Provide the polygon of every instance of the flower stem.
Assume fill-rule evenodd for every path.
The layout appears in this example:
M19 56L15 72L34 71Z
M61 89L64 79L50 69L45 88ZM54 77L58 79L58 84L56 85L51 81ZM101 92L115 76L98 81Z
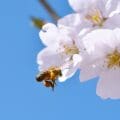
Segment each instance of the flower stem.
M41 2L42 4L47 10L51 16L56 22L59 18L58 14L54 11L46 1L47 0L39 0L40 4Z
M33 17L31 17L32 23L33 25L38 28L41 29L42 27L45 23L45 21L39 18L31 16Z

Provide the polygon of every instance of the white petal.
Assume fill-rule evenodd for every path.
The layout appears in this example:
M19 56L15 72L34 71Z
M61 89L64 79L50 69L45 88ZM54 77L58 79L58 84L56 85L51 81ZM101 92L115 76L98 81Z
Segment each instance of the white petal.
M62 71L62 75L63 76L59 77L58 81L59 79L59 82L65 82L68 78L66 76L67 71L68 72L67 68L66 70Z
M100 75L105 69L103 66L104 64L104 60L103 59L105 58L101 58L95 59L95 57L90 56L86 54L83 56L83 60L80 65L80 70L81 68L80 75L80 81L83 82L87 81Z
M94 13L94 10L100 10L100 11L104 17L106 17L106 13L105 9L106 1L108 0L93 0L93 1L90 5L89 9L87 10L88 14L91 10L91 13L93 11ZM88 0L90 1L92 0Z
M70 5L75 11L80 12L85 12L83 11L91 7L93 3L94 4L97 0L69 0L69 3Z
M80 22L81 24L80 18L80 14L76 14L78 13L74 14L70 14L58 20L58 24L61 24L67 26L75 26L79 25Z
M46 69L52 66L57 66L55 67L59 66L58 67L62 65L64 63L64 59L54 48L54 47L53 45L51 49L51 47L43 49L38 55L37 58L37 62L41 67L41 69Z
M117 16L117 14L113 16L109 18L108 18L104 24L104 26L105 28L114 29L118 27L120 27L120 15L118 14Z
M106 53L107 53L113 50L113 48L114 50L116 45L114 41L116 40L116 36L114 34L112 30L106 29L102 29L98 30L100 29L93 31L85 36L83 39L83 42L85 46L86 50L88 53L89 54L93 57L93 56L97 58L97 57L101 57L100 58L106 55Z
M115 35L116 39L116 41L115 41L118 46L119 49L120 47L120 28L115 28L117 29L113 29L115 30L113 31Z
M120 99L120 69L112 69L114 70L107 71L100 76L100 79L97 86L97 92L96 90L97 95L104 99L110 98L113 99Z
M62 77L59 78L59 82L64 82L65 81L74 75L77 69L77 67L75 67L68 69L64 69L62 72Z
M106 10L106 14L110 15L110 14L116 10L120 2L120 0L106 0L106 7L105 5Z
M47 23L49 24L45 24L39 34L41 41L42 39L43 44L45 44L47 46L52 45L52 44L57 42L57 38L59 35L59 31L57 27L53 24L51 23Z
M81 69L80 74L80 81L83 82L87 81L98 76L100 72L99 70L100 69L93 66L88 66L87 68L87 66L83 69Z
M63 25L71 28L75 30L77 33L80 32L81 29L86 27L87 26L82 16L79 16L81 15L76 13L74 14L70 14L58 20L58 25Z
M88 25L88 27L82 29L79 33L79 37L82 38L87 34L93 30L91 29L93 29L91 25Z
M82 58L79 54L75 54L73 57L73 61L74 65L75 66L81 63L82 59Z

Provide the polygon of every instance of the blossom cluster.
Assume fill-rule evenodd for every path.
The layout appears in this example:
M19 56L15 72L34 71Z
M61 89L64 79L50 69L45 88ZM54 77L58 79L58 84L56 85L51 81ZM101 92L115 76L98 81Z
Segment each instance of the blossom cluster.
M96 94L102 98L105 99L109 98L114 99L120 99L120 0L67 0L75 12L66 16L62 18L57 21L57 25L50 23L45 24L39 34L41 40L46 47L39 53L37 57L37 61L39 68L40 73L36 78L39 82L43 82L46 87L50 87L54 88L56 81L63 82L74 75L77 70L80 70L80 74L79 78L82 83L93 78L99 77L99 79L96 90Z

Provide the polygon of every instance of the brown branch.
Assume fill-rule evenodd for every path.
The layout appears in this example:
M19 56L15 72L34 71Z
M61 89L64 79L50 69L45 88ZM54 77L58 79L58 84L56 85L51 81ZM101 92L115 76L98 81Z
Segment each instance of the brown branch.
M47 10L54 20L56 21L60 18L59 17L56 12L52 9L46 1L47 0L39 0L40 4L41 2L42 4Z

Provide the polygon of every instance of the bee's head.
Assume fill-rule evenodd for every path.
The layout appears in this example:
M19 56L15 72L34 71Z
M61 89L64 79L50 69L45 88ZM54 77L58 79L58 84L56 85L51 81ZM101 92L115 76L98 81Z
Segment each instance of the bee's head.
M43 75L40 73L39 72L36 76L36 81L38 82L42 82L43 80Z

